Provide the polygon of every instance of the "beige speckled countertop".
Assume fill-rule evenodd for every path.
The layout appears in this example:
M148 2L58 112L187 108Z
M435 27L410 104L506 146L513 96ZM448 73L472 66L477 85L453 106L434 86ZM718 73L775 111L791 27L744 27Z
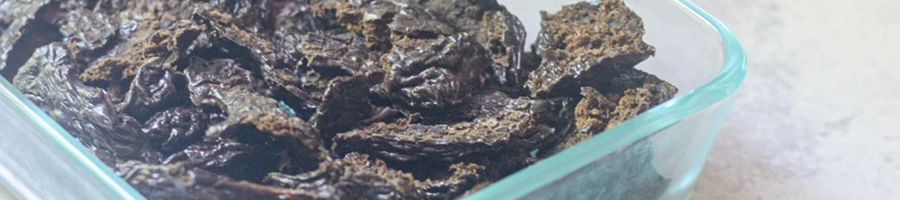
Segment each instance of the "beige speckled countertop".
M693 199L900 199L900 38L900 0L845 1L839 0L693 0L699 5L728 26L743 44L749 59L749 72L694 190Z

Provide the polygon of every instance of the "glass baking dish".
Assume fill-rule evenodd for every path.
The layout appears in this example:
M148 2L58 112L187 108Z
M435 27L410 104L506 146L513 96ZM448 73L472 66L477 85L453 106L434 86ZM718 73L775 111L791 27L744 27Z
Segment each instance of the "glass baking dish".
M467 198L472 199L684 199L688 198L733 100L735 92L745 76L746 60L742 47L731 33L711 16L687 0L626 0L626 4L644 19L646 31L645 41L657 48L657 55L636 66L670 82L681 90L675 98L586 141L507 177ZM95 156L12 86L6 79L0 78L0 174L0 184L4 185L17 197L23 199L144 199L139 193L115 174ZM574 0L547 2L536 0L529 2L500 0L526 24L531 42L539 26L539 9L554 12L564 5L578 2Z

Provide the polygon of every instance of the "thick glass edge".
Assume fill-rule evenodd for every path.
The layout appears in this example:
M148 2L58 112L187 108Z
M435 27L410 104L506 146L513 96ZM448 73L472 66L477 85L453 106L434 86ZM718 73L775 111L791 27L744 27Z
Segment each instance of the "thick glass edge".
M584 166L670 125L688 116L725 99L735 92L745 77L746 71L746 56L742 47L734 35L722 24L712 16L704 11L689 0L675 0L708 23L718 33L723 45L724 56L722 70L710 81L699 87L649 110L605 132L524 169L489 186L465 199L519 199L544 186L560 179Z
M99 181L103 185L110 186L106 188L97 188L97 190L103 190L115 199L144 199L144 197L117 175L104 163L58 124L14 87L11 83L4 78L0 76L0 99L4 100L8 103L12 103L11 108L31 126L41 132L29 134L41 134L47 138L51 139L50 143L62 150L61 154L66 155L76 161L73 167L82 169L86 176L93 180Z

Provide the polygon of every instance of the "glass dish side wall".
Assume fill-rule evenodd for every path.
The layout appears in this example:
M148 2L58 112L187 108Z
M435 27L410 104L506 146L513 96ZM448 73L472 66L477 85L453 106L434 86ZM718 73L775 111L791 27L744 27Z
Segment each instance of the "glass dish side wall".
M11 193L21 199L144 199L136 191L116 175L84 146L63 129L40 109L25 97L11 84L0 76L0 183L7 187Z
M647 31L644 40L657 47L658 54L637 66L678 86L680 91L677 97L593 138L510 176L473 195L470 199L501 199L513 198L538 199L687 199L734 99L733 95L746 73L746 58L739 44L731 33L714 19L687 0L625 0L626 4L643 18Z
M598 199L643 200L649 199L680 200L687 199L691 192L717 134L728 111L733 97L706 108L648 137L643 138L620 149L526 195L523 199Z
M687 196L709 150L712 141L731 100L722 101L732 93L743 78L744 69L743 54L733 38L725 29L711 18L685 0L680 3L673 0L625 0L643 18L647 27L647 42L656 46L659 54L638 67L678 85L681 91L676 99L659 106L599 136L549 159L503 180L476 194L473 198L494 197L506 199L513 197L539 197L542 188L553 186L550 182L558 182L573 173L578 176L577 170L599 161L615 151L625 163L641 160L645 168L652 168L668 180L663 196L675 197ZM4 148L0 153L0 183L14 186L9 189L21 199L144 199L139 194L53 121L5 80L0 80L0 133L0 144ZM689 139L678 139L689 131L705 124L707 132L693 132ZM653 150L652 156L629 154L629 152L647 152L647 148ZM533 5L516 1L506 6ZM730 41L737 49L728 51ZM663 169L663 165L681 166ZM646 158L652 158L650 164L646 166ZM5 150L9 147L20 149L15 151ZM536 177L538 181L522 182ZM654 132L660 132L648 138L644 138ZM680 147L695 143L695 147ZM576 1L568 0L558 6ZM722 41L726 42L724 54ZM702 115L707 112L720 114ZM536 35L535 29L528 32ZM683 160L677 157L691 157Z

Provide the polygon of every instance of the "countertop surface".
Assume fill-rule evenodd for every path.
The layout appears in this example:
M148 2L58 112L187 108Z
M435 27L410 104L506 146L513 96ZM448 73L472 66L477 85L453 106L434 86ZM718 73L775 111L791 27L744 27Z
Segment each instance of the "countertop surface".
M837 0L692 0L725 24L743 44L748 58L748 73L694 190L691 199L708 200L779 199L900 199L900 94L900 38L900 0L847 1ZM532 4L511 4L515 0L499 0L511 9L557 9L558 0ZM568 3L576 0L561 0Z
M900 199L900 107L900 40L896 39L900 32L900 1L890 0L851 1L833 0L797 0L793 1L773 0L693 0L697 4L715 16L735 33L747 51L749 72L694 190L693 199ZM0 199L6 198L4 189L0 186Z
M694 0L695 4L705 9L731 29L745 47L748 58L748 73L694 191L692 199L900 199L900 95L900 19L900 0L845 1L839 0Z

